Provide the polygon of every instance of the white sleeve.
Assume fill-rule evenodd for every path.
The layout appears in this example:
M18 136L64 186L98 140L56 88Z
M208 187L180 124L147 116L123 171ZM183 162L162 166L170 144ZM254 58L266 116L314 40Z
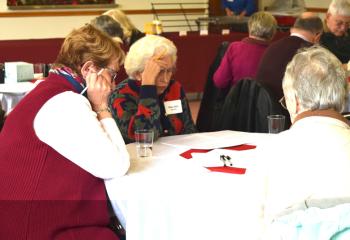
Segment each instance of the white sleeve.
M108 179L124 175L127 171L130 165L129 156L122 136L115 122L112 118L106 118L99 121L88 100L81 95L68 91L59 94L47 101L38 112L34 120L34 129L39 139L50 146L65 157L88 172L97 177L104 179Z

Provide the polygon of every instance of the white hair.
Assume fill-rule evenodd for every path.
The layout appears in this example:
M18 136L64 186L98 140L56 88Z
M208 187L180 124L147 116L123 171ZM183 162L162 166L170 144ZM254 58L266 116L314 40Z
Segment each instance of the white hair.
M286 96L293 92L297 98L302 108L306 110L329 109L333 109L339 112L343 110L347 100L348 94L348 85L346 77L346 72L343 68L341 62L328 50L320 46L314 46L309 48L303 49L293 57L292 61L287 66L283 81L283 91Z
M329 6L328 11L329 14L333 15L337 15L349 17L350 15L350 0L332 0L332 1Z
M155 35L146 35L146 36L136 41L130 48L125 59L124 66L126 72L130 78L136 79L136 74L143 72L145 65L146 61L152 57L155 53L165 51L164 55L169 55L172 59L175 64L177 57L177 49L173 43L173 42L166 38L161 36Z

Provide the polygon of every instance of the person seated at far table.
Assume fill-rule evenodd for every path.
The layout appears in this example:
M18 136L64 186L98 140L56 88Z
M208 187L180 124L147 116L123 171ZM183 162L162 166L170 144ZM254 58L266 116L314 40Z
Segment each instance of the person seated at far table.
M257 69L256 80L271 91L272 94L278 99L283 97L282 82L287 65L300 48L309 47L318 42L323 30L323 26L321 18L315 14L310 12L303 12L296 20L293 26L290 30L290 35L280 39L271 43L262 57Z
M341 62L328 50L319 46L315 46L306 49L296 54L287 66L283 81L283 89L286 106L290 114L292 125L290 129L278 134L257 148L257 164L251 172L252 176L261 172L264 180L258 180L265 183L264 220L268 224L285 214L291 213L293 209L297 211L299 206L305 206L305 202L314 199L350 199L350 123L340 114L345 106L348 94L348 87L345 70L341 66Z
M245 38L240 41L232 42L228 48L218 68L215 73L213 78L215 86L219 88L226 88L235 85L240 80L244 78L255 78L259 62L261 58L275 34L276 33L277 23L274 17L270 13L264 12L257 12L250 17L248 23L249 37Z
M74 30L65 38L49 76L26 95L8 115L0 135L0 233L1 239L90 239L119 240L118 236L110 229L105 184L109 181L124 175L130 166L129 157L121 134L108 108L107 99L113 87L113 79L124 58L124 53L118 44L105 34L89 24Z
M349 71L350 69L350 32L349 28L350 24L350 2L347 0L332 0L329 6L326 16L324 20L324 32L321 36L320 40L320 44L330 50L333 54L337 56L340 61L344 64L349 63ZM347 66L343 66L346 67L347 70Z
M120 24L123 30L124 38L123 40L125 44L129 47L135 42L139 39L145 36L145 34L135 27L133 24L127 16L122 10L116 8L107 11L103 13L103 15L107 15L111 17Z
M154 129L154 139L163 136L192 133L196 131L184 90L179 82L173 80L176 66L177 50L173 42L161 36L151 35L146 35L132 45L126 57L124 65L129 78L118 84L109 99L109 105L112 111L113 116L126 142L135 142L134 131L138 129Z
M96 17L90 22L93 26L109 35L114 40L121 44L123 44L124 35L123 30L120 24L115 20L111 17L107 15L101 15Z
M238 16L242 17L246 16L250 16L257 10L255 0L222 0L222 4L225 10L227 16Z

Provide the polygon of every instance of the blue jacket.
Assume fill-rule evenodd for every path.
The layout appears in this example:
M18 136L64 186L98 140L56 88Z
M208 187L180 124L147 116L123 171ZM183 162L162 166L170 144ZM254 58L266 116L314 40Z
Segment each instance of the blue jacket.
M237 15L238 15L243 11L245 10L247 12L246 15L246 16L250 16L251 15L256 11L256 7L255 0L222 0L222 3L224 8L228 8L232 11Z

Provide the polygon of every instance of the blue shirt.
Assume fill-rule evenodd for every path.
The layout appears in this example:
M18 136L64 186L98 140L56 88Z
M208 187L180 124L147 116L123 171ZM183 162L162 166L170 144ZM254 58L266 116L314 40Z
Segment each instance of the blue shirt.
M246 12L246 16L250 16L251 15L256 11L255 0L222 0L222 3L224 8L228 8L232 11L237 15L238 15L243 11L245 10Z

